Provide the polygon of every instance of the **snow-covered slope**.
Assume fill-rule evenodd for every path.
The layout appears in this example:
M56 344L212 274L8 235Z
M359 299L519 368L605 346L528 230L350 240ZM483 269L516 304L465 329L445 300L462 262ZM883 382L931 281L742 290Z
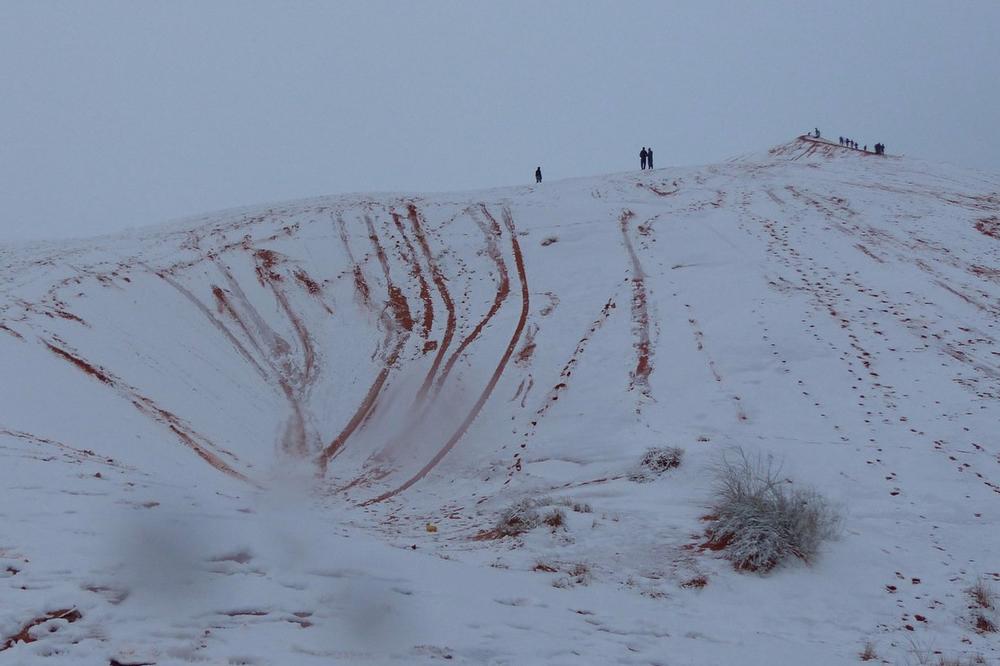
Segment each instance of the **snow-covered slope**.
M1000 177L903 158L877 157L802 138L762 154L702 168L664 169L463 194L339 196L221 213L112 238L0 247L0 599L0 664L233 663L264 664L409 663L699 664L852 663L867 640L891 664L939 651L947 657L999 657L995 636L974 630L965 589L980 576L1000 580L1000 350L994 342L1000 309ZM812 564L789 563L764 576L737 572L703 543L713 461L734 445L782 460L785 475L822 491L844 514L844 532ZM491 532L500 511L524 498L590 505L592 512L566 510L566 525L497 540ZM685 448L684 465L649 484L627 476L648 446Z

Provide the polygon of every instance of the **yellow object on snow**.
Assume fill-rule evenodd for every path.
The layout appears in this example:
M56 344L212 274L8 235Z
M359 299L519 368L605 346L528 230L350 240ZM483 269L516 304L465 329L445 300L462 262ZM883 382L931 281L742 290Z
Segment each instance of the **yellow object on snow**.
M435 533L439 530L438 529L436 525L432 523L427 523L426 526L426 531L430 533Z

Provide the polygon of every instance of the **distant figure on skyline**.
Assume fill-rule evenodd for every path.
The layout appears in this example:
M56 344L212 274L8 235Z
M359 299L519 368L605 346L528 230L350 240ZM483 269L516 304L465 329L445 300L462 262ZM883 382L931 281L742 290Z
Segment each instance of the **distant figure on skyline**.
M648 169L653 169L653 151L650 146L647 150L647 165Z
M641 170L645 170L647 163L648 155L647 151L645 147L643 147L640 153Z
M839 137L839 141L840 145L844 146L844 139L841 135L841 137Z
M818 128L814 128L814 134L815 138L820 138L820 131Z
M864 152L868 152L867 145L866 143L863 148Z
M539 165L536 169L535 174L536 183L541 183L542 181L542 174L540 166Z

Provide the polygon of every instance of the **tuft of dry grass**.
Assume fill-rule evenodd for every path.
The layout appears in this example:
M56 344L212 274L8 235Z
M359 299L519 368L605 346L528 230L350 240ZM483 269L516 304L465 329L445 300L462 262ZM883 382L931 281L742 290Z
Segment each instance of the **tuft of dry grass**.
M586 585L590 583L592 579L592 575L589 566L584 563L576 563L564 572L567 574L557 579L552 582L552 586L558 588L567 588L574 587L578 585Z
M998 600L997 593L985 579L980 578L966 590L972 610L972 622L975 629L981 633L997 633Z
M996 610L997 602L997 593L985 579L980 578L971 586L966 591L973 603L980 608L990 610Z
M565 513L559 509L552 509L542 520L543 523L549 526L554 530L564 526L566 518Z
M685 450L674 447L653 447L648 449L635 467L628 475L629 480L640 483L651 481L668 471L681 465Z
M869 640L865 644L862 650L859 654L859 659L862 661L872 661L878 659L873 642Z
M707 586L708 580L706 576L702 575L698 575L681 583L681 588L697 589L701 589Z
M539 525L541 519L533 501L526 499L515 503L501 513L496 524L495 531L499 536L516 536L529 531Z

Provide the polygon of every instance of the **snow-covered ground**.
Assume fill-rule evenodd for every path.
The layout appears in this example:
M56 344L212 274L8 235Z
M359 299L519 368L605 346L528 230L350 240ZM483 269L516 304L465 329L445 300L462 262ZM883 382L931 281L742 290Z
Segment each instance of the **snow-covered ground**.
M1000 659L998 635L976 631L965 590L979 578L1000 582L1000 346L1000 177L906 158L875 156L801 138L762 154L699 168L673 168L470 193L350 195L230 211L114 237L0 247L0 664L277 664L383 663L558 664L842 664L856 662L866 641L886 663L918 663L935 657ZM787 477L820 490L843 514L843 532L809 564L794 560L765 575L741 573L703 542L716 461L736 446L780 460ZM563 507L566 524L501 539L491 533L502 510L525 498ZM684 464L649 483L636 483L628 474L651 445L684 448Z

